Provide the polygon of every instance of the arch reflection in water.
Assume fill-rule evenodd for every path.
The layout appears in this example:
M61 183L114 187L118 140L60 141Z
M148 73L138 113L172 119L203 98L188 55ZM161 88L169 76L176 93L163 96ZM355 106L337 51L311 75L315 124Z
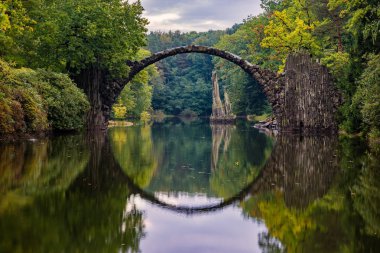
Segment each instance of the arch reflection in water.
M198 121L188 124L179 123L165 124L156 124L152 129L148 126L137 126L133 128L115 128L110 130L109 135L115 157L122 169L130 180L132 188L145 192L144 196L153 200L154 195L175 197L184 194L190 196L201 195L218 200L231 200L249 185L258 174L265 161L269 157L272 147L272 140L256 131L244 131L231 126L210 126ZM145 136L150 135L151 139L140 140L138 135ZM220 150L221 142L225 146ZM193 207L198 203L190 203Z
M279 191L284 195L284 200L288 206L302 209L315 200L322 197L326 194L337 171L337 140L329 137L306 137L302 139L292 136L278 138L274 151L270 156L270 151L264 149L260 154L271 158L262 162L252 174L248 174L246 169L239 170L239 166L245 168L247 162L237 157L234 151L240 152L239 148L228 152L228 144L241 146L238 136L245 133L244 131L235 136L235 128L231 126L212 126L212 151L210 156L211 166L209 174L209 189L214 190L211 194L205 196L218 197L220 202L197 206L193 203L187 206L177 206L170 203L170 197L174 197L184 194L190 195L205 194L209 192L193 192L182 190L174 191L165 193L162 188L157 191L151 191L150 186L142 187L138 185L138 181L126 173L126 179L131 190L152 203L179 213L194 214L215 211L242 200L249 194L255 196L266 192ZM169 203L163 202L158 196L169 196ZM156 168L155 175L161 173L160 168ZM164 185L170 188L170 179L162 183L164 184L169 181L169 185ZM220 146L224 141L224 148L220 151ZM180 171L185 166L177 167ZM221 155L217 162L214 161ZM151 182L155 181L153 176ZM237 178L236 185L234 178ZM216 193L220 195L211 195Z

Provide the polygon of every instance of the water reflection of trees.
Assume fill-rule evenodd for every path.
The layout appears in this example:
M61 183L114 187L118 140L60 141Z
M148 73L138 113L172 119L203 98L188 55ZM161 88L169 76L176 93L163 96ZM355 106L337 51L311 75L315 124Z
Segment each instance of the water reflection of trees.
M67 189L71 183L85 167L89 158L89 151L83 140L80 136L62 136L50 140L46 139L33 142L25 142L4 144L0 146L0 191L3 195L0 199L1 206L19 202L27 199L27 195L46 194L52 192L61 191Z
M371 235L380 236L380 186L379 188L380 180L380 155L379 148L367 154L367 156L364 161L361 176L360 174L357 184L353 188L353 197L354 207L363 218L365 222L365 232Z
M380 143L372 143L369 148L362 156L358 167L357 168L361 170L355 185L350 189L354 208L360 215L362 217L365 224L364 231L366 234L380 238ZM352 162L352 160L348 160Z
M268 160L273 148L273 140L255 130L250 131L246 129L229 125L211 125L212 135L211 173L210 181L210 185L213 192L220 197L227 198L232 196L244 188L256 178L262 168ZM222 148L221 150L221 144L223 144Z
M149 185L155 171L156 171L159 157L153 148L151 128L148 124L143 126L129 127L118 127L110 129L109 134L110 142L112 146L112 151L122 170L137 184L141 187L144 188Z
M66 136L49 140L18 144L19 149L14 145L1 146L0 173L1 177L0 218L0 252L139 252L140 239L144 236L143 214L132 205L127 209L129 191L120 179L122 174L117 166L104 135L91 134L91 136Z
M185 192L189 194L202 193L212 196L227 198L234 196L253 180L270 155L273 145L271 139L253 129L249 131L230 125L214 125L210 127L198 121L190 124L184 124L180 122L171 122L167 124L157 124L149 129L149 134L144 137L140 127L128 128L114 128L110 130L110 137L114 154L126 175L142 188L151 192L166 192L171 195L180 192ZM147 179L143 185L139 177L145 175L145 171L149 171ZM150 165L145 167L142 165Z
M212 132L210 128L187 126L195 132L185 133L188 129L168 127L154 129L141 127L129 132L124 130L110 132L111 145L105 135L79 136L68 136L46 140L0 146L0 252L138 252L144 233L143 213L137 209L129 198L131 193L123 180L124 173L119 166L131 164L135 167L126 167L140 185L162 189L173 187L169 181L179 175L179 180L188 173L201 176L217 196L228 196L241 189L241 183L253 176L256 170L265 164L263 157L269 156L272 146L271 140L255 132L240 131L239 127L231 128L227 137L227 131ZM259 244L263 252L375 252L379 248L380 218L380 154L378 145L374 145L369 149L359 141L348 139L338 141L325 137L291 137L279 136L272 154L263 169L256 192L240 203L245 215L263 221L268 230L259 235ZM170 172L170 165L177 163L169 158L173 155L183 162L204 159L197 165L206 166L211 174L199 173L208 170L202 167L198 172L179 166L177 174ZM223 140L212 149L210 138L219 138L218 133L228 140L228 148L224 149ZM181 189L199 191L201 184L188 188L195 180L179 182ZM158 169L168 170L172 175L163 174L159 179L164 180L160 186L154 176ZM215 151L219 156L214 170L209 169ZM196 146L187 142L198 137ZM180 151L182 146L187 154Z
M307 137L301 138L280 136L272 156L264 169L263 186L258 193L241 203L246 215L261 219L265 222L269 232L264 232L259 239L259 243L264 252L374 252L379 246L379 240L373 238L374 234L378 234L379 207L379 167L378 153L367 153L363 155L363 151L356 142L349 146L345 141L339 148L337 140L326 137ZM363 234L363 226L366 232Z
M200 192L211 194L208 185L208 181L210 170L209 158L211 153L210 136L210 128L202 122L198 120L190 123L185 123L181 121L171 121L164 124L157 124L152 129L152 138L156 152L160 158L157 172L150 185L147 189L151 192L166 192L172 194L176 194L176 192L186 192L190 194Z

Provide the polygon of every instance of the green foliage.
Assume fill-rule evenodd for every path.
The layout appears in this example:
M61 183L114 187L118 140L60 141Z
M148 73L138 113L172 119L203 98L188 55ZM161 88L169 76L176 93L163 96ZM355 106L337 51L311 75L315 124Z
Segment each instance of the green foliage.
M18 36L22 36L24 32L32 32L32 26L35 22L30 18L24 5L24 4L28 5L27 1L17 0L4 0L0 2L0 57L3 57L5 55L10 55L18 53L21 49L16 38Z
M352 70L352 65L349 53L343 52L335 52L331 53L327 53L321 60L321 64L325 65L329 69L330 73L334 76L337 87L339 87L340 90L344 99L344 103L340 108L340 112L341 128L350 133L355 132L360 130L361 120L360 114L358 109L352 106L352 97L356 89L356 85L350 81L350 77Z
M266 13L272 13L274 12L272 11L279 10L283 9L287 1L279 0L261 0L261 5L260 3L261 8L265 10Z
M48 126L47 114L44 106L42 97L38 94L37 90L21 83L17 75L17 71L9 66L6 62L0 60L0 91L2 95L0 101L0 134L8 134L18 132L24 132L28 131L32 132L46 130Z
M146 124L151 120L151 116L148 112L144 111L140 114L140 120L145 124Z
M58 71L68 71L74 75L84 70L96 66L97 68L109 70L114 76L125 76L128 70L125 60L133 58L138 50L145 42L145 27L147 20L141 17L142 9L139 1L130 5L129 1L111 0L86 0L82 1L72 0L65 1L55 0L39 0L30 5L28 10L31 18L38 21L33 27L33 31L25 32L20 36L15 36L24 49L17 57L25 59L25 64L30 67L43 67Z
M35 88L41 95L47 108L48 118L52 128L58 130L70 130L79 129L84 127L84 116L89 108L89 104L87 99L83 92L75 86L75 85L67 75L55 73L54 72L42 70L32 71L28 69L22 69L18 71L17 75L24 84L25 85L29 85Z
M378 135L380 130L380 54L375 55L368 55L368 61L367 66L364 71L359 80L359 86L357 91L353 98L353 102L352 107L359 109L361 114L364 125L364 128L370 129L374 135Z
M113 117L118 119L122 119L127 116L140 117L141 113L142 113L151 109L151 105L153 89L150 82L159 76L157 68L153 64L139 73L132 81L125 85L125 86L118 98L116 103L113 107ZM149 51L141 48L137 54L137 60L141 60L150 55Z
M346 78L346 80L350 70L350 56L348 53L344 52L336 52L328 54L323 58L321 59L321 63L327 67L334 76L341 79ZM345 80L342 81L338 80L339 84L340 83L348 82Z
M346 24L346 29L353 34L355 40L355 44L356 50L363 52L370 52L379 53L379 42L380 35L379 31L380 23L379 19L380 17L380 6L377 1L367 0L355 0L351 1L339 0L329 0L328 6L330 10L337 10L340 16L349 18Z
M20 69L11 68L5 61L0 61L0 74L1 78L0 83L0 133L4 134L8 133L25 132L36 132L46 130L50 127L54 129L65 130L71 130L83 127L84 123L84 115L89 108L89 104L86 97L66 75L40 70L36 71L24 68Z
M104 73L103 79L114 77L123 77L127 75L129 68L125 63L127 59L132 60L141 58L139 50L145 43L146 39L145 35L147 20L141 16L143 9L139 0L134 3L118 0L87 0L83 1L73 0L64 1L54 0L35 0L31 1L13 0L5 0L0 3L0 57L19 66L31 68L43 68L50 71L40 70L34 71L27 69L20 70L16 82L18 86L27 88L36 91L30 92L22 91L20 97L22 105L27 105L19 117L29 117L27 121L23 131L34 131L46 129L47 125L40 122L44 117L37 109L37 105L41 105L39 109L47 113L50 126L54 129L62 130L75 129L83 127L83 117L89 106L87 100L68 77L51 71L69 73L71 77L78 81L78 86L86 88L86 92L90 90L91 83L81 83L82 79L76 77L86 74L87 80L94 80L90 73ZM151 88L143 87L136 87L136 109L134 113L139 114L150 107ZM8 122L21 121L13 119L17 115L10 115L11 111L16 111L20 106L11 99L2 105L2 117L9 117L2 125L8 125L3 132L19 131L14 130L15 126L10 127ZM1 91L1 97L5 99L6 93ZM41 115L41 118L30 118L32 116ZM141 84L148 81L136 81ZM40 99L33 98L39 94Z
M124 105L120 104L115 104L112 108L113 117L116 119L125 119L126 117L127 108Z
M299 0L294 0L292 6L281 11L275 11L273 14L269 23L265 28L265 33L266 37L261 41L261 46L269 48L275 48L285 64L285 60L288 54L292 52L298 52L306 50L314 55L319 55L321 48L316 39L313 35L313 31L320 25L320 22L316 20L312 20L308 14L309 12L304 11L307 1Z

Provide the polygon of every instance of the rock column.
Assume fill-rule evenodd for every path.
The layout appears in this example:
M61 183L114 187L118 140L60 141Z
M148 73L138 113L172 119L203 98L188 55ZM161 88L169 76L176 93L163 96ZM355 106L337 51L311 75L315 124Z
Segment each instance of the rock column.
M236 117L232 112L232 108L227 92L224 90L225 103L222 102L220 96L218 80L215 70L212 74L213 91L213 95L212 114L209 120L213 123L233 123Z

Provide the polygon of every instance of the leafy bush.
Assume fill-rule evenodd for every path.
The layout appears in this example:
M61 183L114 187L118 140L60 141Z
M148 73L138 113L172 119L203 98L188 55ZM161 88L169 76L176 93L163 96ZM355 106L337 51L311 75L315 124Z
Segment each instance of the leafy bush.
M31 132L45 130L48 128L47 114L41 97L36 90L30 87L19 85L18 79L14 69L10 67L7 63L0 60L0 116L0 133L26 132L27 131Z
M151 116L148 112L144 111L143 111L140 116L140 120L145 124L149 122L151 120Z
M47 130L49 127L54 129L65 130L71 130L80 128L84 126L84 116L89 107L87 99L83 92L77 88L67 75L47 71L43 70L19 69L12 68L8 63L0 60L0 134L8 134L18 132L35 132Z
M125 119L126 115L127 109L124 105L120 104L117 104L112 107L113 118L116 119Z
M84 118L86 112L89 108L89 103L84 93L78 88L75 85L70 78L66 75L43 70L31 71L28 69L18 70L18 77L23 81L25 85L30 85L36 89L42 96L48 112L48 119L53 129L62 130L71 130L83 128L85 123Z
M24 117L26 128L30 131L36 132L45 130L48 128L48 124L47 113L44 107L43 101L41 97L35 89L31 88L18 87L15 91L15 97L18 101L22 107L13 107L14 109L18 108L24 112ZM17 118L17 110L13 110L14 114L15 124L17 125L19 120L23 118Z
M368 63L359 81L359 86L357 91L354 97L352 106L359 109L363 120L364 128L372 132L373 135L379 135L380 127L380 54L374 55L372 54L368 56Z

